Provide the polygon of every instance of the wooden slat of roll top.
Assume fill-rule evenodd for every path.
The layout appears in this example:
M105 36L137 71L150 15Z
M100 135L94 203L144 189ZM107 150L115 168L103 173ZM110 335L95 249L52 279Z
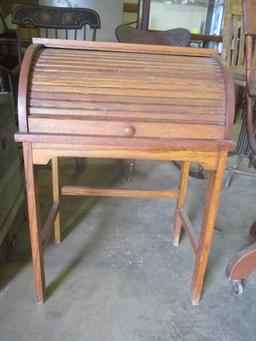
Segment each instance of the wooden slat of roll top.
M146 120L163 120L167 121L169 120L194 121L194 120L224 123L225 121L225 115L208 114L205 110L201 114L197 112L193 113L189 108L185 113L184 111L179 113L176 108L172 108L172 110L168 112L155 111L150 108L147 110L136 110L134 107L134 111L118 110L110 110L93 109L61 108L37 107L29 107L29 115L54 115L58 116L63 115L72 117L77 116L83 117L88 116L96 117L101 116L106 118L111 117L117 117L126 119L132 118L141 120L142 118Z
M70 108L70 115L75 114L76 110L84 110L91 111L87 114L93 115L93 111L104 111L106 115L110 112L114 113L116 112L122 116L122 112L139 113L158 114L162 115L171 114L206 114L207 116L216 115L224 117L224 111L223 106L203 106L203 105L195 107L191 101L187 101L187 103L179 102L177 101L170 106L170 104L158 103L137 103L136 101L128 103L126 102L116 102L104 100L91 101L83 100L79 101L71 100L61 100L56 97L54 100L34 97L36 93L33 93L34 96L29 100L30 110L35 109L31 114L36 114L40 108L45 109L49 108L52 109L64 109L63 113L65 116L65 110Z
M194 68L186 66L179 66L179 68L174 65L167 67L163 65L154 64L148 67L146 64L139 65L138 63L134 64L129 63L125 65L111 64L111 63L104 65L103 63L98 65L98 66L92 63L81 63L80 65L77 63L71 63L66 62L64 63L60 61L44 62L39 61L36 65L35 70L41 70L50 71L59 70L57 71L65 70L69 72L74 72L78 70L82 73L90 71L100 72L104 71L107 75L108 72L115 73L130 73L132 74L138 71L143 75L143 73L152 72L152 76L158 76L162 77L162 74L166 72L168 73L165 77L170 76L175 78L184 75L184 71L189 72L190 76L193 76L197 79L204 79L209 77L214 80L221 80L221 74L218 70L206 71L199 75L200 68Z
M48 56L56 55L61 56L72 56L70 55L82 56L86 52L88 56L102 56L99 58L112 58L114 57L120 59L127 56L127 59L141 58L142 59L152 59L157 58L159 54L163 60L167 60L170 56L178 60L182 55L182 59L187 57L190 58L195 58L199 60L207 60L207 58L212 59L219 54L211 50L212 54L206 53L210 50L204 49L202 50L198 49L195 51L194 49L192 50L199 53L191 54L187 53L189 49L175 48L164 48L165 53L152 53L146 49L144 49L145 45L136 45L136 51L126 51L118 48L123 44L116 44L115 48L111 50L107 51L94 49L71 49L65 48L63 49L56 46L49 49L47 48L43 50L43 55ZM186 51L186 54L179 53L175 53L175 51L182 52ZM92 45L97 46L97 43ZM160 50L164 50L161 47Z
M168 56L169 60L168 59L161 61L155 58L153 59L149 59L145 58L144 60L140 58L139 59L135 58L131 59L124 59L127 57L122 57L122 59L112 58L98 58L95 56L85 56L83 59L83 56L79 57L75 56L58 57L58 56L55 57L51 56L48 58L42 56L40 59L40 63L44 65L49 63L49 61L53 63L58 63L62 64L69 63L73 64L80 63L84 62L89 65L96 65L92 62L94 58L96 62L99 61L105 66L106 65L115 64L115 66L128 66L126 67L133 66L141 66L150 68L152 64L157 65L163 68L167 68L170 67L175 68L175 67L179 68L183 67L192 69L192 67L196 68L200 66L202 67L206 66L211 67L214 72L214 70L219 71L217 66L212 63L211 59L205 57L203 63L199 63L194 61L195 58L183 57L187 60L180 61L176 58L172 58L172 56ZM210 70L205 70L206 72ZM70 60L68 59L73 58Z
M37 64L33 70L34 74L42 77L46 75L53 77L59 74L62 78L62 79L74 77L78 81L78 75L82 79L86 77L92 80L96 80L102 78L102 80L107 79L123 79L126 77L127 81L133 81L134 79L138 79L138 74L142 81L168 83L172 81L180 82L185 81L193 85L193 83L208 83L212 82L212 86L223 89L223 82L221 79L221 75L214 71L200 74L198 69L187 69L182 67L178 70L177 68L162 68L154 64L154 68L146 68L141 66L119 67L116 65L111 65L105 66L101 63L97 68L95 65L83 64L78 65L78 63L62 65L57 62L54 64L46 63L43 65Z
M192 99L171 97L171 93L168 98L163 98L156 97L152 98L148 98L132 96L115 96L88 94L87 93L81 94L72 94L72 99L67 99L67 95L56 92L52 93L47 93L32 91L29 92L30 102L34 100L40 100L46 103L48 100L65 102L66 103L74 101L77 103L85 104L85 106L92 104L93 105L111 105L113 104L118 105L126 105L131 108L134 105L146 105L165 106L167 109L171 106L188 106L201 108L209 108L210 112L215 107L223 111L224 95L218 101L214 100L209 100L204 98L200 99L194 98Z
M153 63L160 65L167 66L172 66L170 65L178 66L182 65L186 67L206 66L213 68L219 69L216 61L212 58L205 58L186 56L181 58L178 56L163 55L160 59L158 55L139 54L129 55L131 54L108 52L107 54L103 54L98 52L92 54L91 51L73 51L72 54L64 52L65 53L53 53L56 51L52 51L43 50L40 55L40 59L42 63L56 60L62 62L66 61L70 62L74 61L81 62L85 61L87 63L96 64L92 62L101 62L107 65L110 61L113 65L113 62L118 65L124 65L143 64L149 66Z
M189 79L196 81L207 82L212 81L213 85L220 88L222 83L218 84L219 78L220 80L220 75L213 75L213 73L207 73L200 75L198 74L198 70L192 70L183 68L179 71L170 69L157 70L157 66L153 69L148 70L144 68L140 67L136 68L132 67L128 68L118 68L110 66L106 67L100 66L97 68L94 66L90 67L84 64L79 67L78 65L68 65L64 67L58 64L54 65L47 64L38 68L38 66L32 71L37 72L43 71L47 76L47 74L52 75L59 73L60 74L66 73L66 76L71 75L78 78L81 74L81 77L90 77L91 79L100 77L100 72L103 78L110 77L120 77L120 79L125 76L131 79L138 77L138 73L143 80L147 80L161 78L162 82L169 81L171 77L173 80L188 81L188 76L186 77L189 73Z
M52 92L54 91L60 93L70 94L70 99L72 99L71 94L75 93L80 94L86 93L89 94L126 96L151 97L174 98L179 98L216 99L216 102L224 100L221 96L224 92L219 88L205 86L203 90L198 83L198 85L190 85L183 82L168 85L162 84L155 84L147 82L126 82L118 79L111 81L91 81L82 80L75 82L56 79L50 79L43 81L37 81L32 78L31 91L44 92Z
M130 112L121 111L123 112L113 111L105 112L101 111L93 110L64 109L50 108L33 108L33 107L29 109L29 114L47 118L51 118L63 116L63 114L66 118L81 119L96 119L110 121L112 120L125 121L132 120L133 122L140 121L148 122L177 123L191 123L200 124L207 125L205 124L214 125L224 125L225 120L222 116L218 115L196 114L191 114L189 113L185 115L175 114L169 115L158 113L140 112L138 120L138 112ZM127 120L127 116L129 119Z
M176 88L181 86L185 87L184 81L175 77L171 80L166 77L164 80L157 77L151 76L145 77L147 76L140 77L140 82L138 82L138 75L134 74L129 76L129 80L126 80L127 76L123 75L119 75L117 76L109 74L110 75L102 75L102 79L100 79L99 75L93 73L76 75L72 74L65 74L63 70L61 73L53 72L46 72L42 74L38 72L34 72L33 77L32 75L31 83L40 85L49 84L70 85L75 83L79 86L94 87L112 86L113 87L127 86L127 88L151 88L153 87L157 89L169 89ZM215 92L223 92L223 85L212 84L212 80L206 79L201 81L202 85L206 91ZM186 86L196 90L196 89L200 88L200 81L196 79L191 79L187 82Z
M77 41L73 40L57 39L33 38L33 44L41 44L46 47L66 49L102 51L109 52L113 51L135 53L142 53L167 55L192 56L215 56L219 53L216 49L193 48L170 46L151 45L143 44L114 43L106 42Z
M186 82L189 84L184 84L184 82L179 82L174 80L173 83L166 84L152 81L151 82L131 80L126 82L125 80L119 78L110 80L101 80L80 79L76 81L71 79L65 79L44 77L44 79L39 79L33 76L31 90L39 91L45 87L49 87L54 86L57 92L60 88L62 91L67 92L66 89L71 88L71 94L73 91L72 89L76 88L78 91L78 93L84 92L89 93L94 93L94 89L117 89L119 90L124 89L129 91L131 90L140 91L149 90L149 91L153 90L159 92L164 92L161 97L169 97L170 98L175 97L175 93L179 91L185 95L181 97L187 97L185 92L190 92L195 93L195 97L197 97L197 93L204 93L206 98L211 99L210 95L216 94L219 99L223 93L223 89L219 87L212 86L208 83L202 84L202 87L204 87L204 92L201 88L199 82L192 84L190 82ZM168 96L166 96L166 90L168 94ZM129 95L128 91L126 95Z
M109 81L113 82L120 81L125 81L128 86L131 84L136 84L138 81L138 72L136 73L133 71L129 73L129 77L127 77L127 73L115 72L102 72L86 70L85 72L81 72L79 73L74 71L69 72L65 72L65 69L56 69L54 66L53 70L44 68L42 70L36 69L33 74L32 79L34 83L47 82L58 79L59 82L64 82L68 83L75 81L79 84L83 83L89 79L92 85L96 83ZM165 73L165 77L161 77L159 73L155 75L150 72L142 72L140 69L140 84L148 84L156 86L162 84L163 86L178 85L185 80L184 73L184 69L180 76L184 77L178 77L174 74L169 71ZM223 91L223 84L215 82L213 83L213 79L206 78L204 79L200 79L197 74L197 78L191 78L187 80L187 86L198 86L201 84L207 88L212 89L217 89Z
M185 88L181 87L170 90L166 89L162 90L148 89L136 89L132 88L128 89L124 87L102 87L78 86L75 83L74 86L68 86L53 84L44 84L40 85L36 84L31 84L31 90L34 91L47 93L56 92L60 94L65 94L66 98L70 97L72 100L72 94L82 94L86 92L90 94L102 95L106 95L129 96L135 96L147 98L147 97L151 97L168 98L170 94L176 98L181 98L194 99L192 98L214 100L218 101L219 97L223 94L220 92L205 92L199 88L195 91L191 91L189 87Z
M165 55L157 56L159 55L141 54L129 54L113 52L109 52L104 54L102 52L82 51L48 49L44 49L40 53L39 59L37 60L37 64L48 65L52 63L55 64L61 64L66 63L71 64L85 64L92 65L96 67L111 65L113 67L128 66L142 66L154 69L154 65L158 65L163 68L187 68L192 70L193 68L197 69L199 68L202 74L206 72L217 71L221 73L218 64L214 58L205 58L187 56L180 58L179 56Z
M50 118L34 116L28 117L29 131L35 133L54 133L73 134L88 135L119 136L125 136L125 129L132 126L135 132L133 136L140 137L160 137L175 138L218 139L224 135L224 127L217 125L188 123L184 124L177 123L147 122L133 122L131 119L124 122L109 120L111 121L96 119L87 120L79 119L70 119L62 115L57 118Z
M67 61L63 62L57 60L47 61L43 61L39 60L35 65L34 69L40 71L45 71L64 70L66 67L69 73L73 72L75 73L80 66L82 73L89 72L101 72L105 69L106 73L110 72L110 71L114 73L119 72L125 72L133 74L132 70L133 71L140 69L142 73L146 71L150 72L154 75L159 75L157 76L162 77L164 72L168 72L170 78L170 75L179 75L183 73L188 70L192 73L197 74L197 77L195 78L204 79L208 75L213 79L217 79L221 80L221 74L220 70L216 69L211 70L207 68L200 74L198 74L200 67L192 67L192 65L177 65L171 64L166 66L162 63L161 65L156 63L145 64L133 63L121 64L115 63L113 59L111 63L101 63L98 65L93 64L95 63L75 62L72 63ZM159 70L155 69L157 66Z

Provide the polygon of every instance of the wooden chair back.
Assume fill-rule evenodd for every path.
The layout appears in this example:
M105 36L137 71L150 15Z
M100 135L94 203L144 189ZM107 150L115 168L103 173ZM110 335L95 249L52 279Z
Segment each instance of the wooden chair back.
M256 1L250 0L243 0L243 15L244 31L246 38L246 84L248 92L250 97L256 97L256 89L254 76L255 70L254 72L255 66L255 48L256 26L255 18L256 14Z
M224 9L224 23L223 46L222 57L227 61L230 66L240 66L244 65L245 59L245 48L244 27L242 17L242 0L225 0Z
M255 18L256 12L256 1L253 1L243 0L243 14L244 30L246 35L256 36L256 22Z
M63 39L84 40L96 40L96 31L101 27L101 23L99 15L96 11L86 8L53 7L32 5L24 5L16 8L12 15L12 22L17 25L18 50L19 60L21 62L24 53L24 49L31 43L33 36L58 39L59 38ZM88 26L92 32L89 39L88 38L87 30Z
M191 35L190 31L184 28L178 28L172 29L165 31L143 31L136 28L125 25L121 25L116 28L115 34L119 42L126 43L150 44L157 45L183 46L189 46L191 39Z
M256 141L254 123L254 113L256 93L255 63L255 49L256 27L255 17L256 15L256 0L243 0L243 22L246 39L246 77L247 99L247 107L246 118L248 137L249 143L252 150L252 163L256 169Z

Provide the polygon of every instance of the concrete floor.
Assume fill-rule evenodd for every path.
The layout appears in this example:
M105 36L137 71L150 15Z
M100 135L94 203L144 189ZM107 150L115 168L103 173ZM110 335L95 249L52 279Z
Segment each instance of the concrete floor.
M223 190L211 255L209 261L203 296L199 306L192 306L189 298L189 294L194 258L188 239L184 236L179 247L172 247L171 242L173 218L175 203L171 201L155 199L85 198L64 198L62 204L62 221L64 240L58 247L50 243L45 254L45 262L48 297L44 305L36 305L34 299L34 287L28 236L26 225L19 235L9 259L0 278L0 341L56 340L121 341L163 341L168 340L201 341L256 341L255 307L256 303L256 277L254 273L248 282L243 295L237 296L232 293L231 285L224 275L225 268L230 257L240 249L252 241L248 235L248 230L252 222L256 219L255 204L255 178L236 175L230 188ZM132 186L151 188L176 188L179 173L173 165L167 162L138 162L133 182L129 183L120 177L119 167L116 161L103 161L89 160L86 171L76 178L73 177L74 163L69 160L62 160L62 181L66 184L85 183L93 185ZM193 222L199 226L203 199L206 188L206 181L191 179L190 183L187 209ZM50 192L50 169L39 169L42 216L47 212Z

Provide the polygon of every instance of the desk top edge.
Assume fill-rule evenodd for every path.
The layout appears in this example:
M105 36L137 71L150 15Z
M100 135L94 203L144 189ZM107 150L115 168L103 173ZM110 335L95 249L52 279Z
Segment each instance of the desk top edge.
M133 145L135 147L144 147L148 149L153 148L161 148L171 150L200 150L211 151L221 149L233 150L235 147L234 141L227 139L204 139L182 138L133 138L131 139L126 137L100 136L55 134L39 133L29 133L17 132L15 135L15 141L25 143L61 144L99 145L112 146L110 145L119 146L122 148Z

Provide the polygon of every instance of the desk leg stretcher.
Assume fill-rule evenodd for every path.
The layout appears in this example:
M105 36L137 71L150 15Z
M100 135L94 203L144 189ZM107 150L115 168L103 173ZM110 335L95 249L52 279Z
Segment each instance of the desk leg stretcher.
M59 206L60 200L60 190L59 177L58 158L53 158L52 161L52 180L53 198L53 202ZM57 244L61 242L61 234L60 217L60 213L58 209L54 222L54 233L55 243Z

